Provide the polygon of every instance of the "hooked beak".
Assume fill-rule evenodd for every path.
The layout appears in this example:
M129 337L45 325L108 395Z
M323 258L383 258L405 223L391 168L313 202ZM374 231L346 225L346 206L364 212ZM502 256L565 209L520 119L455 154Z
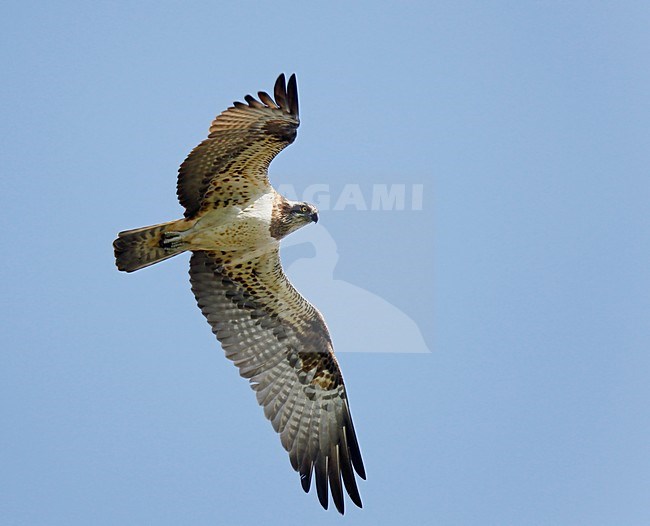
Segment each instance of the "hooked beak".
M312 213L310 217L311 217L312 222L317 223L318 221L318 215L315 211L314 213Z

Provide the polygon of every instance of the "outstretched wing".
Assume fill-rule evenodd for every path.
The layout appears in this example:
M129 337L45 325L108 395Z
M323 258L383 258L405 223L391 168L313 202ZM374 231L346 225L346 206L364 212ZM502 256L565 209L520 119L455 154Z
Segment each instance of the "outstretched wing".
M248 94L245 98L247 104L236 102L213 121L209 131L209 136L192 151L180 167L177 186L177 193L180 203L186 209L184 217L191 217L202 209L246 203L252 196L266 191L269 185L267 173L269 164L278 153L295 140L299 123L298 100L296 78L293 74L286 85L284 74L280 74L274 86L275 100L264 92L258 92L259 100Z
M365 472L351 417L343 379L332 349L330 336L320 313L296 291L283 273L277 248L267 253L235 259L221 252L193 252L190 268L191 285L199 306L221 343L227 357L234 361L242 376L249 379L266 416L280 435L283 447L288 451L292 467L300 473L303 490L309 491L313 472L319 500L324 508L328 508L328 485L337 509L343 514L343 485L354 504L362 506L354 473L365 479Z

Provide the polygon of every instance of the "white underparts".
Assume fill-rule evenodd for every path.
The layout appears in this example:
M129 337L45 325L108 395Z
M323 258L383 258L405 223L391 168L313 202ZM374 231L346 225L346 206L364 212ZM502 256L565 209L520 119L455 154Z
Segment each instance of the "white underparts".
M233 206L215 209L204 213L194 226L184 233L183 237L190 250L242 250L251 251L278 243L270 234L270 227L275 197L275 193L271 191L261 195L249 205L244 208Z

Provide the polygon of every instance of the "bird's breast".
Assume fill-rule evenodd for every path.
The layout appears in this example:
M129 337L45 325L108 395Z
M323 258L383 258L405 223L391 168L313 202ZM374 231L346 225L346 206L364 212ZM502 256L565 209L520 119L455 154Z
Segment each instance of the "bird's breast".
M233 207L219 208L205 212L192 229L187 238L192 249L201 250L254 250L276 241L270 236L270 227L273 210L274 195L270 193L262 195L245 207Z

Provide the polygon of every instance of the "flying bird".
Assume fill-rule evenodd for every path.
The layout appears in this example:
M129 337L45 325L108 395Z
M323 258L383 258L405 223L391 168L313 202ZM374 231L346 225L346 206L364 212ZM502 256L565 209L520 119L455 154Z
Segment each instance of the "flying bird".
M257 98L247 94L245 103L236 102L213 120L207 138L192 150L180 167L177 184L177 196L185 211L183 219L121 232L113 244L118 270L132 272L187 251L191 252L189 275L192 289L199 306L229 359L238 367L241 376L248 379L265 414L280 437L305 492L309 492L313 477L319 502L327 510L329 492L338 511L344 513L343 487L354 504L363 507L354 474L366 479L362 457L351 417L346 390L327 326L320 312L294 288L284 273L279 256L280 241L292 232L318 220L318 211L313 204L286 199L270 185L267 168L276 155L295 140L300 121L296 78L293 74L287 83L282 73L274 85L274 97L260 91Z

